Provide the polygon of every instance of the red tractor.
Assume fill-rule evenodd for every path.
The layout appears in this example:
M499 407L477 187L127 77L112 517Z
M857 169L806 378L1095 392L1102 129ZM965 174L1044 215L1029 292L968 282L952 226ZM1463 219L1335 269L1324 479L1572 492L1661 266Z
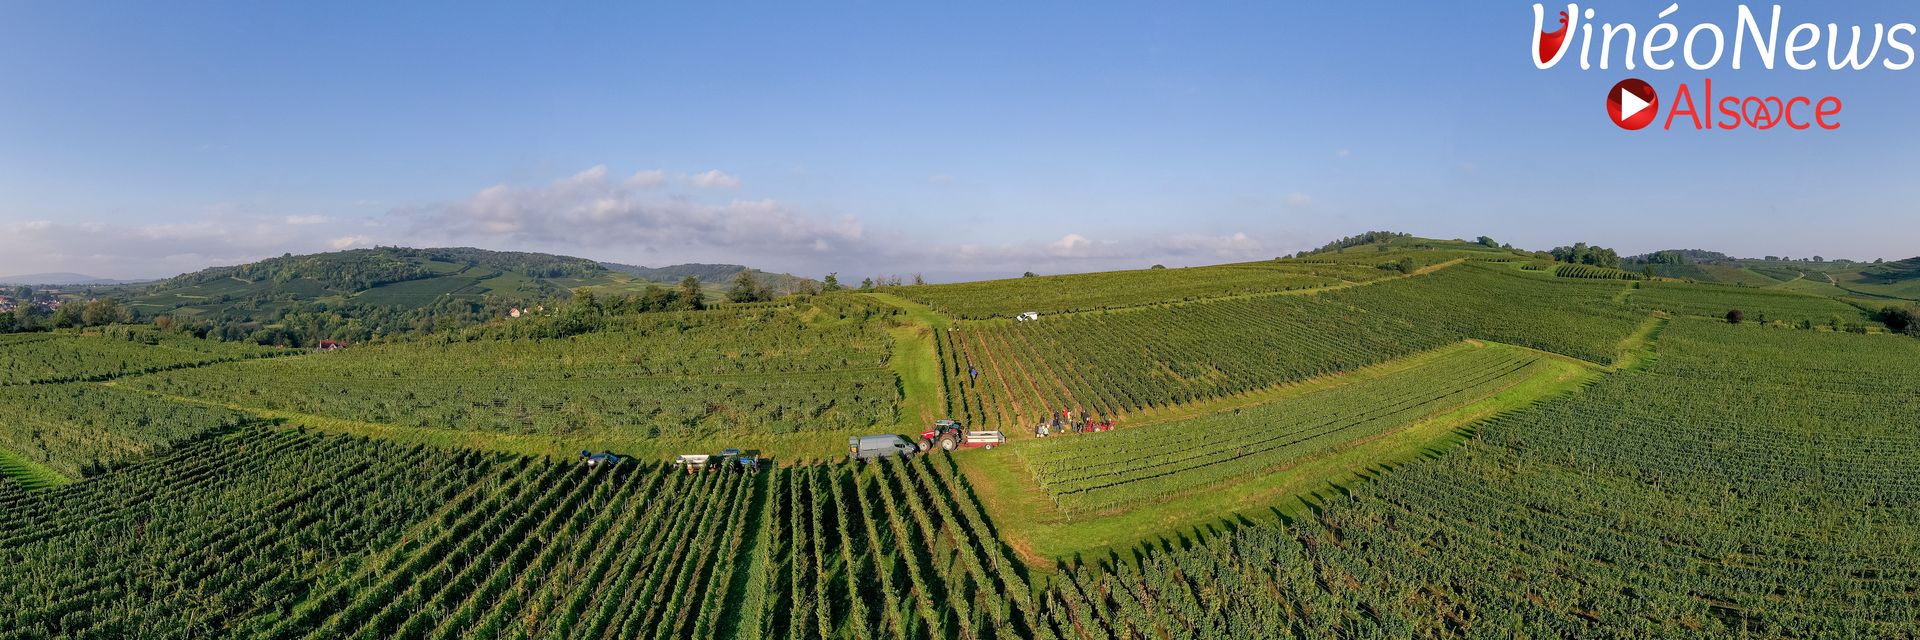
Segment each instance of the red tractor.
M959 422L952 420L939 420L930 429L921 433L920 450L924 452L930 452L936 444L940 449L950 452L962 447L991 449L1005 442L1004 433L997 431L967 431Z

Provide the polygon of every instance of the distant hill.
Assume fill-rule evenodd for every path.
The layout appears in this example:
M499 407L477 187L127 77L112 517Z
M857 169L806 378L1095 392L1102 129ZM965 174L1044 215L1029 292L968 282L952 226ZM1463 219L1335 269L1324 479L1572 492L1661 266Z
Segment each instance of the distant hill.
M129 284L143 282L138 280L120 280L96 277L83 274L64 272L56 273L42 273L7 276L0 276L0 285L39 285L62 286L87 285L110 285Z
M1625 261L1630 264L1733 264L1737 259L1725 253L1701 249L1669 249L1628 257Z
M599 265L610 271L629 275L651 282L670 284L677 283L690 275L709 287L727 287L743 271L752 271L756 279L767 286L778 295L792 294L809 286L818 286L818 282L810 279L783 273L772 273L750 268L742 265L692 263L655 268L604 262Z
M122 301L143 318L168 317L167 321L230 340L246 339L304 345L322 338L356 341L463 326L505 317L511 308L569 299L573 289L587 288L606 295L640 294L654 282L676 282L687 274L699 277L713 300L743 265L686 265L653 270L651 278L616 270L589 259L538 253L494 251L472 248L425 248L382 247L305 255L287 255L247 264L211 268L152 283L96 288L86 292L89 297L112 297ZM803 279L777 274L764 274L777 293Z
M1920 302L1920 256L1903 260L1866 265L1855 263L1844 269L1829 272L1836 284L1842 288L1855 293Z

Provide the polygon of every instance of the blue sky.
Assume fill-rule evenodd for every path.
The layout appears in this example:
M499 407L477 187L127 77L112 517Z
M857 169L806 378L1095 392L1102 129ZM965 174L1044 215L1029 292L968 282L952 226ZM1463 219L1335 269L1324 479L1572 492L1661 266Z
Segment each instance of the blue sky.
M1542 72L1530 62L1532 3L1040 3L622 4L0 3L0 272L79 271L109 277L150 277L281 254L390 243L542 250L631 263L736 262L812 275L926 272L940 279L1270 258L1375 227L1449 238L1486 234L1534 249L1586 240L1630 252L1694 246L1750 255L1904 258L1918 253L1920 71L1580 70L1570 62ZM1608 87L1632 74L1663 92L1713 76L1718 93L1839 95L1847 103L1837 132L1619 131L1603 114ZM1901 2L1785 3L1784 23L1920 23L1920 6ZM1705 20L1733 29L1734 3L1687 2L1672 19L1684 29ZM1665 3L1607 2L1598 18L1652 27Z

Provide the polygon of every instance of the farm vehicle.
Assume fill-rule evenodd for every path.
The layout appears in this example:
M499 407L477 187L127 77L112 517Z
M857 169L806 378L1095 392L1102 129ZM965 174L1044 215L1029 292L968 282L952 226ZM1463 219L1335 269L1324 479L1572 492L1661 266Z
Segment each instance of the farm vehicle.
M727 448L716 454L689 454L676 456L674 464L685 469L688 474L711 470L732 471L747 473L757 473L760 468L760 459L757 452L745 452L736 448Z

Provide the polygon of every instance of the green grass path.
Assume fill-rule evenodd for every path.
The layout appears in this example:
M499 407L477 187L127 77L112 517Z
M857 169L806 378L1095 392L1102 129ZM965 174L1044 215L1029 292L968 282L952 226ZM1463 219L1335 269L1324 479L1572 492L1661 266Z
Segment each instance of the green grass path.
M946 404L934 336L951 326L951 320L927 306L887 293L866 294L876 300L904 310L903 322L891 330L893 345L889 365L900 381L902 397L897 428L904 434L917 434L933 421L946 418Z

